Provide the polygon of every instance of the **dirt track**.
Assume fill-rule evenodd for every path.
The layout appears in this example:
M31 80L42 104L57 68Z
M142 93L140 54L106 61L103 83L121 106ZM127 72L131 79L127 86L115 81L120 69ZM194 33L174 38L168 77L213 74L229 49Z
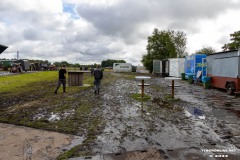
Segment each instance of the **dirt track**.
M239 97L228 96L225 92L217 90L204 90L202 86L187 84L189 83L181 81L175 82L181 86L175 88L175 101L165 95L172 93L169 86L171 81L156 77L152 77L148 82L150 86L146 88L145 93L151 96L152 100L142 103L129 97L131 94L139 92L138 82L134 79L124 77L123 74L113 74L117 77L117 81L109 82L109 85L103 85L99 95L94 96L92 89L85 90L74 96L84 98L97 105L91 114L91 117L102 117L104 120L103 130L97 134L95 141L90 145L89 149L91 153L88 157L105 160L117 160L121 156L130 157L127 155L137 155L152 149L166 159L220 159L215 156L220 156L230 160L238 159L240 156L239 146L240 138L239 108L240 109ZM46 148L51 148L49 155L54 156L60 152L63 146L69 144L73 136L59 134L56 138L63 136L65 140L60 143L52 143L52 141L46 142L50 145L43 145L43 151L40 153L46 153ZM19 143L14 142L20 146L24 146L26 137L18 136ZM7 152L9 149L5 148L5 144L10 144L12 141L6 142L1 139L2 145ZM35 137L37 144L43 142L45 138L39 140ZM16 151L16 154L24 156L23 151ZM37 158L42 158L41 154L35 154ZM45 137L49 137L50 132L46 132ZM38 132L40 138L44 131ZM10 138L15 134L10 134L6 133ZM80 157L75 159L85 159ZM4 152L0 149L0 153Z

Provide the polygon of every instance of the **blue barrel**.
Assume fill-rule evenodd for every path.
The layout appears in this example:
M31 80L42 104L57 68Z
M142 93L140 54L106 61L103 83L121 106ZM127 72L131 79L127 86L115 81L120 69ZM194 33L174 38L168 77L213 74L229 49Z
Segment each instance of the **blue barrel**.
M203 76L202 79L203 85L205 89L209 89L211 86L211 77Z
M211 79L211 77L203 76L202 78L202 82L205 83L210 81Z

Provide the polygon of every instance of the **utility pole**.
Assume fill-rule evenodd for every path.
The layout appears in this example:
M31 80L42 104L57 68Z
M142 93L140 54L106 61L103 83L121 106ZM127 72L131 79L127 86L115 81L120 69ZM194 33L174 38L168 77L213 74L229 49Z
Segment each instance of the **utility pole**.
M17 51L17 60L19 60L19 51Z

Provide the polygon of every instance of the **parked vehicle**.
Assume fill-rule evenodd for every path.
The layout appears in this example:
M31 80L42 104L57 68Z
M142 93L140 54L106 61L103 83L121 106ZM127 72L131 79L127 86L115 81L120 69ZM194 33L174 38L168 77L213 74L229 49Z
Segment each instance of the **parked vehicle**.
M156 75L163 77L169 76L169 60L165 59L166 60L153 60L153 74Z
M230 51L220 52L213 54L209 55L207 58L207 76L211 77L211 86L217 88L226 89L228 94L239 93L240 93L240 50L234 50Z
M53 70L57 70L57 67L54 65L50 65L48 68L48 70L52 71Z
M21 65L21 63L13 63L13 64L10 70L10 73L21 73L23 71Z
M30 71L36 71L36 67L34 63L30 63Z
M0 70L5 71L10 71L14 62L14 60L0 60Z
M30 64L28 60L17 60L13 62L16 63L20 63L21 64L22 70L28 72L26 71L30 71Z
M41 64L39 62L35 62L33 63L35 67L35 71L40 71L41 69Z
M46 64L41 64L41 70L43 71L47 71L48 70L48 66L50 65Z
M113 71L116 72L132 72L132 64L130 63L114 63L113 66Z
M185 59L183 58L170 58L169 61L169 76L177 77L181 77L181 73L184 73L184 65Z
M197 76L197 75L199 72L197 71L201 71L201 73L200 77L206 76L206 64L207 66L206 60L207 56L204 54L195 54L185 57L185 58L184 66L185 78L188 79L192 76L193 80L195 80Z

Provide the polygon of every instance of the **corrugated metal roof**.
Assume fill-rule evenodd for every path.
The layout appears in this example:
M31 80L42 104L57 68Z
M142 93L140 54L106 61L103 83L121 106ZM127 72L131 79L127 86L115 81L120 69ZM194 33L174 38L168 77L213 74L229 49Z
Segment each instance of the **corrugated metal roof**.
M236 49L234 50L225 51L214 53L207 56L209 56L217 54L227 53L230 52L239 51Z
M8 48L8 47L0 44L0 54L5 50Z

